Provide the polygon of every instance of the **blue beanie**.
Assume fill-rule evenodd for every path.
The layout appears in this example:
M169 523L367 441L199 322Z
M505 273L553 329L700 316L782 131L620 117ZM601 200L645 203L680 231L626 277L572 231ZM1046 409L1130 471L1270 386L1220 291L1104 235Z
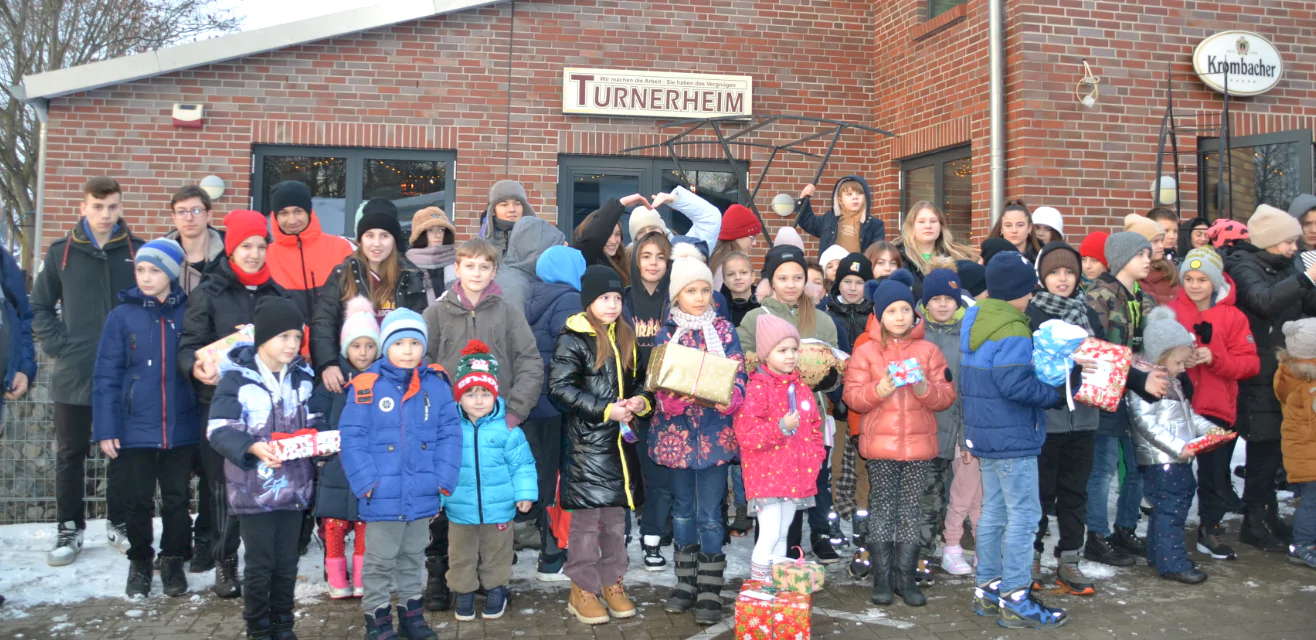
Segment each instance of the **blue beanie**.
M959 260L956 265L959 279L963 288L971 297L976 298L986 290L986 267L976 262L968 260Z
M1034 291L1038 283L1038 277L1032 264L1020 252L1002 251L993 256L986 269L987 292L990 298L1005 301L1011 301L1025 297Z
M915 305L914 297L910 288L900 281L893 279L888 279L880 284L873 293L871 299L874 305L872 315L880 320L886 308L897 301L904 301L908 303L912 310Z
M179 276L182 265L185 260L185 253L181 246L173 239L161 238L146 243L137 253L135 257L135 263L145 262L154 265L169 275L171 280L176 280Z
M876 293L882 284L889 280L903 284L912 291L914 284L914 278L912 273L902 268L897 270L886 276L866 281L864 291L864 298L870 302L874 302Z
M931 299L938 296L947 296L953 298L959 305L963 306L962 290L960 280L957 273L950 269L936 269L926 276L923 283L922 303L925 308Z
M387 351L392 344L403 338L414 338L420 341L423 350L427 348L427 326L421 315L407 308L399 308L388 313L381 324L382 352L387 358Z
M536 274L542 282L567 284L577 291L581 289L581 278L587 267L582 253L574 248L560 245L551 247L542 252L536 263Z

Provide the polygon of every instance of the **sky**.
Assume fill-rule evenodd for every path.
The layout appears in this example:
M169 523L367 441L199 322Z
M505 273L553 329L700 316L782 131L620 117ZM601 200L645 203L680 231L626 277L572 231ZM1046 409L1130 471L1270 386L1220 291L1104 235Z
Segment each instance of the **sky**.
M243 18L242 30L247 31L286 23L317 16L330 14L361 7L382 4L389 0L220 0L219 4L230 9L235 16Z

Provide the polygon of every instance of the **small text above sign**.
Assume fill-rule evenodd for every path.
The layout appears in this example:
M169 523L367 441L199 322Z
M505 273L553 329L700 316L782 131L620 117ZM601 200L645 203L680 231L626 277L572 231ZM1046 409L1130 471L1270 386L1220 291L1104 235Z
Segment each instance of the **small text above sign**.
M599 69L565 68L563 74L563 112L569 114L675 118L707 118L752 115L752 77Z
M1194 52L1193 63L1195 71L1206 85L1221 93L1225 93L1226 73L1228 77L1228 93L1232 96L1254 96L1268 92L1280 82L1283 72L1283 61L1277 49L1265 38L1255 33L1244 31L1225 31L1210 36L1199 43Z

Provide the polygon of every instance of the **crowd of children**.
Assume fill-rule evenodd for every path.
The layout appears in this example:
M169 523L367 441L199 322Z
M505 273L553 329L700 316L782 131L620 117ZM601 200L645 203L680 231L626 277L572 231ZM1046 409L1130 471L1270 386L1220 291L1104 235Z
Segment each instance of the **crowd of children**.
M873 603L924 606L935 569L974 577L972 608L1011 629L1059 627L1069 615L1039 601L1045 538L1055 517L1056 582L1070 595L1097 594L1079 559L1127 567L1142 557L1161 577L1195 585L1208 577L1189 557L1183 530L1194 495L1200 503L1196 550L1222 561L1239 556L1225 541L1224 513L1244 512L1239 541L1316 569L1316 502L1302 500L1290 526L1279 514L1276 493L1284 474L1294 493L1316 495L1316 268L1297 256L1316 198L1302 195L1289 213L1262 204L1246 224L1181 222L1164 208L1125 218L1123 230L1067 243L1061 211L1010 201L980 250L958 243L935 205L916 202L890 244L862 177L848 176L835 185L833 209L816 213L810 184L798 200L796 225L823 241L819 261L810 260L795 229L783 227L757 270L751 254L763 222L738 204L723 214L690 190L611 200L568 238L536 214L523 187L509 180L493 185L478 237L461 241L442 210L421 209L405 234L392 201L372 199L358 216L356 250L344 250L317 225L305 184L276 184L271 214L234 210L213 230L205 192L185 189L174 197L175 234L143 244L119 221L119 186L103 177L87 183L82 223L50 249L31 300L37 337L56 363L62 516L51 565L71 564L82 545L81 489L64 486L87 454L73 445L83 421L110 462L110 538L129 556L127 595L149 596L155 569L168 596L188 592L186 573L217 570L215 594L243 598L248 638L293 639L297 562L318 528L330 598L360 598L368 638L436 638L423 614L450 609L462 621L505 615L516 548L538 547L537 579L571 583L566 610L587 625L638 615L623 582L633 530L647 570L664 571L668 543L675 582L662 607L710 626L725 618L726 540L754 529L749 578L769 580L776 559L802 556L804 523L816 561L838 563L842 518L851 519L856 549L848 574L871 582ZM1135 354L1124 395L1109 412L1076 400L1084 379L1104 365L1085 355L1050 380L1034 366L1034 334L1057 323ZM729 396L715 404L646 384L653 354L679 345L736 364ZM1247 441L1246 487L1240 500L1229 479L1233 442L1195 456L1189 442L1224 429ZM276 442L296 434L337 431L340 452L290 458ZM285 250L305 238L339 261L320 278L287 279L308 260ZM104 292L81 276L95 256L122 251L134 278L116 264ZM672 233L659 210L667 204L693 221L689 236ZM158 488L164 529L157 560L150 521ZM3 326L22 354L23 315L11 312ZM192 473L202 476L197 523L187 511ZM35 371L11 355L5 362L24 387ZM1144 497L1151 506L1145 539L1135 533ZM250 332L218 351L213 344L246 325ZM961 547L967 522L973 529L975 554ZM1107 497L1119 474L1113 527ZM819 351L838 363L816 365Z

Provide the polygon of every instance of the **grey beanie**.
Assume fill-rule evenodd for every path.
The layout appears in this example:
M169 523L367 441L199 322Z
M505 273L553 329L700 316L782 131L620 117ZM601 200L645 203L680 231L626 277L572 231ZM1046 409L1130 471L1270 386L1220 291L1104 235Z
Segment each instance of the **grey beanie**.
M1165 353L1177 347L1192 347L1196 343L1193 335L1179 323L1173 310L1167 306L1161 306L1152 310L1147 316L1147 321L1143 334L1144 356L1149 362L1158 362Z
M1180 283L1182 284L1185 275L1190 271L1197 271L1203 274L1211 281L1216 293L1216 299L1224 298L1222 292L1227 292L1227 287L1224 277L1223 261L1219 254L1209 244L1189 251L1180 267Z
M1306 318L1295 321L1288 321L1283 324L1282 329L1285 338L1285 346L1291 357L1302 359L1316 359L1316 318Z
M1112 234L1105 243L1105 255L1111 275L1115 276L1142 250L1151 251L1151 245L1147 238L1138 233L1125 231Z

